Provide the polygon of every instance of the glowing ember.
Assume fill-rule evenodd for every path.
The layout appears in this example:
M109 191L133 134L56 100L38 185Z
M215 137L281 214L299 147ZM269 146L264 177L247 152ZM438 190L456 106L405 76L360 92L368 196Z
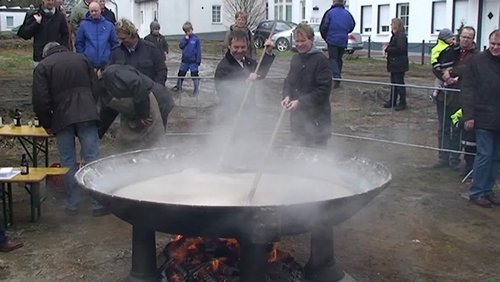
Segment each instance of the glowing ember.
M170 282L204 281L225 282L234 282L239 281L239 264L240 250L238 242L233 239L216 239L177 237L176 240L169 242L163 251L167 259L162 270L163 278ZM273 247L268 254L268 263L266 269L267 276L265 280L271 282L296 281L303 281L303 269L293 258L290 254Z

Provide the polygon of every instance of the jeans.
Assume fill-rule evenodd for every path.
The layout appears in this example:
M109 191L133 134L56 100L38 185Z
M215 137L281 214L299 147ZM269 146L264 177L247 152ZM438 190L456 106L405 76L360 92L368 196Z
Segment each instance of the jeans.
M500 132L481 129L476 129L476 137L477 151L474 163L473 183L469 189L469 197L472 199L487 196L493 193L492 189L495 183L500 163Z
M406 88L402 86L392 86L391 89L391 97L390 101L391 101L393 106L397 105L398 95L399 97L399 104L402 105L406 105ZM390 75L391 83L396 84L405 84L404 80L405 72L391 72Z
M342 59L345 49L346 48L337 46L332 45L328 45L328 51L331 68L333 74L333 78L341 78L341 74L343 65L343 63Z
M460 130L452 125L450 116L459 109L453 106L448 106L442 101L436 101L438 120L438 148L443 149L453 150L460 151ZM439 162L448 165L456 165L460 163L460 153L451 153L443 151L439 151Z
M78 169L75 142L75 137L78 137L81 147L81 156L84 163L88 163L98 159L99 153L99 139L97 131L97 125L95 121L91 121L72 124L68 126L56 133L56 138L59 156L62 166L70 168L68 172L64 177L64 182L66 189L66 196L65 203L67 209L75 210L79 208L80 202L80 188L77 183L74 175ZM92 208L97 209L102 208L102 205L92 198Z

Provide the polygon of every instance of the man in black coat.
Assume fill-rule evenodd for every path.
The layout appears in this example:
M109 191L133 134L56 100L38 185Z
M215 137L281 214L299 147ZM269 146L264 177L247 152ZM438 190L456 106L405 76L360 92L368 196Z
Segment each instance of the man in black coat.
M99 94L102 106L101 113L101 119L103 122L99 129L99 136L102 137L116 116L120 113L120 127L118 140L121 145L129 150L133 148L147 148L157 143L164 134L168 115L162 116L155 96L164 96L170 101L168 111L169 113L174 106L173 99L165 86L156 83L133 67L114 64L107 67L100 75L100 87Z
M116 32L121 44L113 48L109 64L131 65L157 83L158 83L164 86L167 78L167 68L164 62L161 52L154 44L139 37L137 29L133 23L126 19L121 19L116 23L115 28Z
M54 134L56 138L60 161L63 167L68 167L69 171L64 178L66 193L66 212L69 216L78 214L80 202L80 189L75 180L74 175L78 168L77 163L77 155L75 143L77 137L81 146L81 153L84 163L88 163L97 159L99 155L99 140L97 132L97 125L99 118L97 111L96 100L93 94L93 89L96 82L95 74L91 65L83 55L71 52L65 47L56 42L48 42L43 50L43 59L34 70L32 95L33 109L39 119L41 125L49 133ZM93 199L92 203L93 215L98 216L107 214L105 208Z
M107 0L99 0L97 1L100 6L101 10L101 15L106 19L112 23L114 26L116 23L116 17L113 11L107 8L106 5Z
M129 114L128 118L132 120L138 120L145 126L149 126L154 121L150 119L150 104L149 93L153 94L159 107L161 121L155 121L162 125L166 130L168 115L175 105L171 94L166 87L155 82L132 66L115 64L107 67L101 75L98 91L103 107L100 114L102 123L99 129L99 136L101 139L116 117L121 111L116 107L111 107L107 106L112 99L132 98L134 107L133 114ZM160 99L155 97L161 97Z
M216 68L215 75L215 88L220 101L218 112L219 117L219 121L229 120L234 117L242 101L244 94L248 92L254 93L247 88L253 86L250 84L246 84L246 81L252 81L263 78L266 76L274 60L274 56L272 53L272 48L273 44L271 40L267 40L265 44L265 53L259 70L255 73L258 62L247 56L247 33L240 30L233 30L228 36L228 49L224 57L219 63ZM255 104L255 99L253 94L246 105Z
M33 38L33 59L35 63L35 67L42 59L42 50L47 43L54 41L69 48L69 32L66 17L55 8L53 0L44 0L37 10L27 12L22 25L19 29L17 35L26 40Z
M489 49L473 57L467 62L461 90L461 101L463 109L464 126L465 130L476 130L477 153L475 159L473 169L473 179L472 184L469 189L469 197L470 201L482 207L490 207L494 205L500 206L500 200L494 193L492 189L495 184L500 166L500 69L500 31L498 28L489 35Z

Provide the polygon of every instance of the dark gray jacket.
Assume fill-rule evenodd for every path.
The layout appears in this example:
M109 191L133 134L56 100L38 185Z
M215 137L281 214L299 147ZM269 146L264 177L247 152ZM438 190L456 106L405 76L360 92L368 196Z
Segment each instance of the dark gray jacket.
M36 10L27 12L23 24L19 29L17 35L26 40L33 38L33 60L37 62L41 61L43 48L48 42L57 42L69 48L68 44L69 40L69 33L68 26L65 15L56 10L54 14L46 14L41 6ZM42 15L42 20L40 24L37 23L33 15L38 14Z
M167 69L160 50L152 43L143 39L139 38L136 48L133 52L129 52L127 48L121 44L113 48L111 57L109 64L131 65L154 81L164 86L167 78Z
M331 130L331 118L330 95L332 83L332 74L328 60L321 51L313 47L310 52L303 54L297 54L293 56L290 64L290 68L284 83L283 92L283 98L288 97L292 100L299 100L299 108L291 113L290 117L291 121L291 130L299 136L304 139L302 143L311 144L317 144L322 143L329 138Z
M67 47L61 46L57 46L49 50L48 56L34 69L33 80L32 99L34 111L39 118L41 125L55 133L69 125L81 122L92 121L98 121L99 117L97 112L96 99L93 94L93 89L96 82L95 74L92 67L88 61L83 55L68 51Z
M476 55L469 60L466 65L465 73L463 77L461 92L461 100L463 111L463 118L465 121L470 120L475 120L475 129L480 129L500 131L500 58L492 55L489 50L487 50Z
M386 49L387 57L387 72L405 72L409 70L408 46L406 33L402 32L393 33L393 34L388 45Z

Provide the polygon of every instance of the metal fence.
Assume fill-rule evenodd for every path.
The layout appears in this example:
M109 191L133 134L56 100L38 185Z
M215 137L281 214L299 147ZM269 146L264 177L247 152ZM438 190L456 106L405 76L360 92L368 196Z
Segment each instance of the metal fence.
M381 82L346 79L340 79L342 87L332 90L331 102L332 106L332 118L333 128L332 135L336 136L431 150L440 150L458 153L461 151L439 149L438 142L443 142L443 136L438 137L438 121L436 105L432 98L433 91L444 89L428 86L405 84L407 95L407 109L403 111L396 111L392 108L387 109L382 106L390 97L391 87L402 85ZM213 81L213 77L200 77L202 90L198 96L191 96L192 84L189 77L184 80L184 92L174 94L177 109L173 114L175 118L180 118L189 124L196 124L194 131L187 132L181 129L182 133L176 130L175 134L181 133L186 135L209 134L210 115L206 115L217 105L217 98ZM280 104L281 98L281 92L272 89L281 89L284 77L272 76L256 83L256 97L259 115L255 117L263 121L262 131L271 132L274 123L269 121L277 120L281 110ZM289 124L286 120L281 127L281 133L289 132ZM176 77L170 77L169 86L175 85ZM455 89L447 89L449 93L458 94L459 90ZM450 119L451 113L444 113L443 120Z

